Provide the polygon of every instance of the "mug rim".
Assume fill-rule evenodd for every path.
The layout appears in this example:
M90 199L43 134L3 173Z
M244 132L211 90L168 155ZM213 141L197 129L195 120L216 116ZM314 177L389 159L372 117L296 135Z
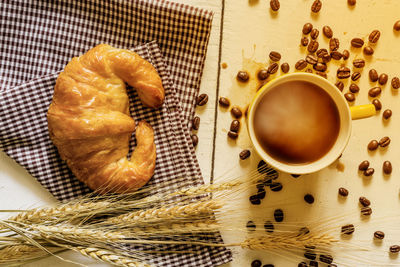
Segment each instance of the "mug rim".
M263 85L258 91L249 106L249 109L247 121L247 126L250 139L257 153L266 163L279 170L287 173L296 174L304 174L316 172L328 166L337 160L347 145L351 134L351 112L346 100L343 95L333 83L322 77L315 74L295 72L297 73L286 74L276 78ZM257 107L261 99L267 92L278 84L287 81L294 81L292 80L306 81L317 85L327 92L333 100L339 111L340 125L339 133L334 145L332 147L327 153L317 160L313 162L302 164L288 164L275 159L263 150L255 135L253 123L254 121L255 107Z

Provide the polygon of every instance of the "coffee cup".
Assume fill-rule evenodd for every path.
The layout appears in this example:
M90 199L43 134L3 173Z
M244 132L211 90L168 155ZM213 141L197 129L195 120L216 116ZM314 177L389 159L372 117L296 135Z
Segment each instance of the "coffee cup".
M335 85L318 75L299 72L285 75L272 80L260 88L249 107L247 121L247 125L250 139L256 151L265 162L277 169L284 172L294 174L304 174L316 172L328 166L340 157L348 142L351 134L352 120L364 118L372 116L376 114L375 106L371 104L350 107L343 95ZM292 88L300 84L304 87L300 98L304 98L309 90L311 96L315 93L322 96L321 103L300 103L300 113L303 109L312 113L292 114L308 122L304 126L305 133L317 131L320 123L324 127L320 130L325 134L335 131L336 138L331 138L331 143L323 144L328 138L323 138L317 133L311 134L318 137L322 147L327 150L314 160L294 162L285 159L294 154L303 160L303 154L310 154L313 149L308 149L306 145L313 145L313 140L308 140L307 136L301 136L294 147L292 140L281 140L295 135L296 130L290 121L290 115L287 110L296 111L296 94L288 91L286 97L279 100L279 104L267 104L265 99L279 99L280 95L279 91L287 85ZM326 106L333 106L332 117L327 114ZM268 136L264 137L259 134L264 128ZM312 122L311 116L317 117L321 122ZM275 144L273 140L285 142L289 144ZM313 128L307 129L309 120ZM280 158L279 152L287 153ZM330 120L335 121L335 125L330 125ZM292 145L296 151L285 151L291 149ZM316 109L321 109L320 115ZM270 114L285 114L275 116ZM285 129L290 132L285 134ZM278 109L277 113L272 109ZM328 119L324 118L325 114Z

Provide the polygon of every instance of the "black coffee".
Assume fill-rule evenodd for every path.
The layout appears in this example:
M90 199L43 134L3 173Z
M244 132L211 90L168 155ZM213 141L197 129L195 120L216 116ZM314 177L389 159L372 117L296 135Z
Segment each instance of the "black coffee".
M266 153L278 161L290 164L304 164L313 162L324 156L332 147L336 141L340 127L340 120L338 108L331 97L323 89L316 85L305 81L292 81L278 85L265 94L260 101L255 111L254 122L254 127L256 138Z

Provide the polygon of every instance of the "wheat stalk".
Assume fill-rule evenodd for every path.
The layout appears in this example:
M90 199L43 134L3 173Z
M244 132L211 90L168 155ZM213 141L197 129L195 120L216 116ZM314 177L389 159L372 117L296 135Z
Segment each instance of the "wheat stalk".
M170 194L170 196L185 195L197 195L210 193L219 191L228 190L243 184L245 182L237 180L239 181L236 181L217 184L203 185L181 189L176 191L175 192Z
M204 220L206 221L195 222L179 223L175 223L151 227L151 226L147 227L143 227L133 228L134 234L139 236L160 235L167 234L178 235L184 233L194 233L205 232L209 233L218 231L222 225L213 220Z

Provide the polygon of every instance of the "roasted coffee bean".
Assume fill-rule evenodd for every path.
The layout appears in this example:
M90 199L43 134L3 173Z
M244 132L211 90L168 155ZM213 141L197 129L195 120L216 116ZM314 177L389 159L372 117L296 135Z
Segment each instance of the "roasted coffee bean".
M378 81L380 85L385 85L387 83L388 79L388 75L384 73L383 73L379 75Z
M372 213L372 209L369 207L362 207L361 210L361 214L365 216L370 216Z
M343 54L343 59L346 60L350 57L350 52L347 50L343 50L342 56Z
M269 65L268 70L269 74L274 74L278 71L279 67L278 63L273 63Z
M352 6L356 5L356 0L348 0L347 3L348 1L348 5Z
M313 73L312 69L306 69L305 72L308 73Z
M311 40L307 48L308 52L313 53L317 51L319 46L319 45L318 41L314 40Z
M396 31L400 31L400 20L399 20L397 21L396 21L393 27L394 30Z
M267 221L264 223L264 227L267 233L272 233L274 230L274 226L272 222L271 221Z
M265 161L261 160L260 160L257 167L257 171L261 174L267 173L268 171L268 167Z
M333 264L330 264L326 267L339 267L337 265L332 263Z
M274 212L274 218L276 222L282 222L284 218L284 214L282 210L283 209L276 209Z
M354 93L358 93L360 89L358 85L353 83L351 84L350 84L349 88L350 92Z
M280 53L275 51L271 51L269 55L269 57L272 61L276 62L280 60L281 59L281 55Z
M337 71L337 78L341 79L345 79L350 77L350 69L347 67L341 66L343 67L340 67Z
M352 102L356 101L355 100L355 95L353 93L349 92L349 93L344 94L344 98L345 97L347 101Z
M382 168L385 175L386 174L388 175L392 173L392 165L390 161L384 161Z
M382 109L382 105L380 101L378 99L374 99L372 102L372 103L375 107L375 110L378 111Z
M249 202L250 200L251 204L256 205L260 205L261 203L261 199L259 199L259 197L257 195L253 195L249 197Z
M296 236L299 236L306 235L310 233L310 231L307 227L303 227L299 229L299 234Z
M382 90L381 89L380 87L373 87L375 88L371 88L368 93L370 97L376 97L380 95Z
M326 53L324 54L323 54L321 58L323 63L327 63L331 61L331 57L330 54Z
M242 112L239 107L235 106L233 106L231 110L231 115L236 118L240 118L242 116Z
M313 40L314 38L314 40L318 38L319 34L319 30L315 28L311 31L310 36Z
M306 262L302 262L298 264L298 267L307 267L307 263Z
M367 176L372 176L374 173L374 168L368 168L368 169L364 171L363 175L369 177Z
M306 46L309 44L309 39L306 37L302 37L301 40L301 45L305 47Z
M310 261L310 265L309 263L310 267L318 267L318 262L316 261Z
M250 150L246 149L244 150L242 150L239 155L239 158L242 160L244 160L250 157L251 153Z
M353 81L357 81L361 76L361 73L359 72L354 72L351 77L351 78Z
M341 231L342 234L350 235L354 233L355 229L354 225L353 224L350 224L342 226Z
M251 263L251 267L261 267L262 266L262 262L259 260L255 260Z
M360 38L353 38L351 41L351 45L356 48L360 48L364 45L364 41Z
M391 140L388 136L384 136L386 137L381 138L379 142L379 146L382 147L386 147L390 144Z
M374 231L374 236L375 238L380 240L384 239L385 235L384 232L380 231L376 231L375 233Z
M228 133L228 137L230 137L232 139L237 139L238 137L238 133L237 132L229 131Z
M192 128L193 130L197 130L199 129L200 121L200 117L196 116L195 116L192 121Z
M317 71L314 73L316 74L326 79L327 79L327 74L325 72Z
M372 151L377 149L379 145L379 142L376 140L371 140L368 145L368 150Z
M327 69L327 65L324 63L319 62L315 64L314 63L313 68L317 71L325 72Z
M230 131L238 133L237 132L239 131L240 127L240 122L237 120L233 120L231 123L230 127Z
M290 175L294 178L298 178L302 175L295 174L292 174Z
M264 265L262 266L264 267L276 267L272 264L266 264Z
M363 68L365 65L365 60L361 59L355 59L353 62L353 66L357 68Z
M376 82L377 81L379 77L377 71L375 69L371 69L369 72L369 77L372 82Z
M332 51L330 55L332 59L338 60L342 59L343 56L342 53L341 53L338 51Z
M248 78L250 77L248 72L246 71L239 71L237 74L237 80L241 82L246 82L250 79Z
M220 106L224 107L228 107L230 106L230 102L228 98L222 97L221 98L220 96L219 101Z
M302 60L297 61L295 65L296 70L302 70L307 67L307 62L305 60L301 59Z
M201 94L197 97L196 102L196 103L198 106L202 106L206 104L208 101L208 95L204 93L202 94Z
M302 30L303 34L307 35L308 34L312 31L313 27L314 26L310 23L306 23L306 25L305 23Z
M314 13L318 13L321 10L322 6L322 2L319 0L315 0L312 5L311 7L311 11Z
M374 53L374 49L370 46L365 46L363 49L364 54L370 56L368 55L373 55Z
M398 245L392 245L390 248L390 252L393 253L399 253L400 251L400 246ZM399 32L400 30L400 24L399 26Z
M307 54L306 61L307 63L313 65L317 63L318 61L318 57L316 55L310 54L308 56Z
M304 257L311 260L315 260L317 255L317 254L311 251L307 251L304 253Z
M283 187L281 183L277 182L276 183L272 183L270 186L271 191L277 192L282 190Z
M258 79L261 80L265 80L269 78L270 74L267 69L261 69L257 74Z
M310 204L314 203L314 199L313 195L309 194L307 194L304 196L304 200L309 204Z
M370 200L368 200L365 196L364 198L363 196L359 198L359 200L360 204L364 207L366 207L370 206L371 203Z
M362 161L359 165L358 169L361 171L363 171L367 170L370 164L368 160L363 160L365 161Z
M337 51L339 49L340 45L339 39L335 38L331 38L333 39L330 39L329 43L329 47L331 51Z
M199 140L197 135L196 134L192 134L191 137L192 143L194 147L196 147L198 143Z
M399 89L400 87L400 79L398 77L394 77L391 82L392 88L395 89Z
M248 221L246 225L246 227L248 230L249 231L255 231L256 229L256 224L252 221Z
M289 64L285 62L285 64L284 62L281 66L281 71L284 73L288 73L290 69L290 68Z
M371 32L369 36L369 41L372 43L374 43L378 42L379 39L381 34L379 30L375 30Z
M323 58L321 57L325 54L329 54L328 53L327 49L323 48L321 48L317 50L316 53L316 54L318 58Z
M319 258L320 261L325 263L329 264L333 262L333 257L330 255L320 255Z
M324 26L322 30L324 35L328 38L332 38L333 37L333 33L332 29L328 26L326 26L328 25Z
M387 120L388 119L392 116L392 111L390 109L386 109L383 113L383 118Z
M256 195L260 200L264 199L266 195L266 192L264 188L258 188L258 191Z
M279 0L271 0L270 2L270 6L273 11L278 11L280 8L280 4Z
M344 197L347 197L349 193L350 192L346 189L342 187L341 188L340 187L338 191L339 195L340 195Z
M335 84L336 87L341 91L343 91L344 87L344 85L342 81L337 81Z

